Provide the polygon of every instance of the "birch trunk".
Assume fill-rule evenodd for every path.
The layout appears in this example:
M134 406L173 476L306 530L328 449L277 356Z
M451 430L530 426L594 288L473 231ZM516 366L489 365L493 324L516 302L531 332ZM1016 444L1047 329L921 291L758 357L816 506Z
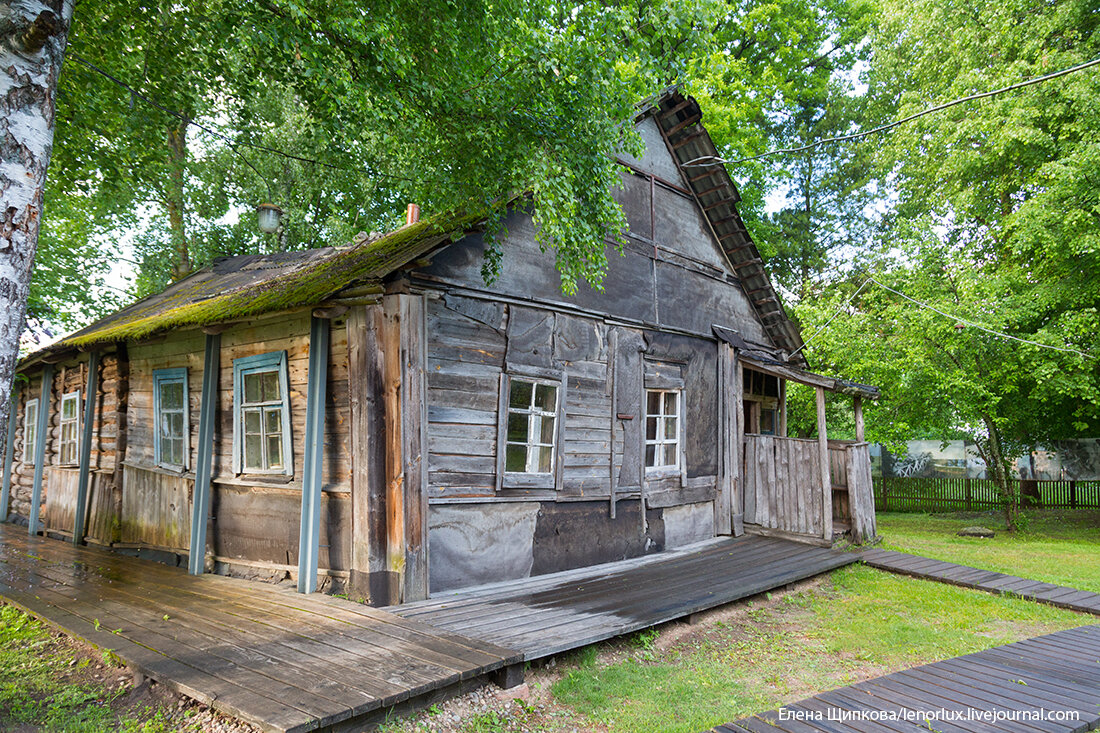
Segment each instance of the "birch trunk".
M0 6L0 431L8 424L11 391L24 320L43 204L45 175L52 151L55 122L56 91L75 0L12 0Z

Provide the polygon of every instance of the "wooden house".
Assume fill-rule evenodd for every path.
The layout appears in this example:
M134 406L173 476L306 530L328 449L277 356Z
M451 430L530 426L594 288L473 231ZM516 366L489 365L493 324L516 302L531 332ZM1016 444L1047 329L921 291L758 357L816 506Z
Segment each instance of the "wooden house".
M344 592L380 605L424 598L435 591L553 572L670 549L722 534L775 533L828 544L842 531L858 540L875 534L868 449L862 441L861 397L875 397L875 389L807 372L798 327L786 316L737 209L738 193L723 166L689 167L683 163L716 153L695 101L672 91L644 108L636 123L648 149L642 160L623 158L622 188L616 193L630 222L624 256L612 252L604 289L563 296L551 254L539 251L528 211L520 204L508 216L501 279L487 286L481 276L483 239L471 217L414 221L386 235L362 236L347 246L222 260L22 360L4 464L3 513L37 531L188 566L192 573L216 571L268 579L295 578L301 591ZM820 438L786 438L786 385L793 381L817 389ZM825 391L848 393L855 400L859 442L827 441L824 413Z

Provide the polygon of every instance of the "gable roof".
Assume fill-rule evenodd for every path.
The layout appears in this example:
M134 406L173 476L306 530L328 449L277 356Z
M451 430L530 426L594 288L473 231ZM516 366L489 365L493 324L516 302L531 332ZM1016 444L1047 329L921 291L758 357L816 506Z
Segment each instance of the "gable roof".
M718 242L769 336L777 347L788 354L798 352L792 361L803 366L806 362L800 350L803 344L798 326L788 317L764 267L762 258L744 223L736 206L741 197L725 166L720 164L703 167L685 167L684 163L701 158L715 159L720 157L712 138L701 123L702 113L697 101L673 88L653 99L644 111L656 119L668 146L680 167L683 177L692 191Z
M352 285L379 282L387 275L436 248L472 230L485 218L484 212L434 216L379 236L360 235L346 247L328 247L310 250L223 258L156 293L140 300L24 358L21 367L54 353L106 343L142 338L170 329L210 325L320 303ZM788 355L803 346L797 327L787 316L764 269L762 260L735 206L741 197L723 165L685 169L682 164L697 157L717 154L716 147L701 122L702 114L697 102L673 88L642 105L638 119L653 115L682 175L692 191L712 231L772 342ZM793 361L805 365L800 352Z

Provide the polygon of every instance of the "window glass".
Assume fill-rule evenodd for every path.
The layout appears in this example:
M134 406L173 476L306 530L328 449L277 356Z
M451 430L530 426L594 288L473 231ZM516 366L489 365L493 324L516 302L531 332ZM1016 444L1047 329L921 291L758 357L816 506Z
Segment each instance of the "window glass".
M647 390L646 399L647 406L645 463L647 470L676 470L680 468L679 462L681 429L680 420L680 412L681 390Z
M187 369L180 368L154 370L154 401L156 433L156 459L159 466L175 469L187 468L189 441L188 405L187 394Z
M287 377L285 352L241 358L234 362L237 399L237 431L240 442L236 447L239 471L259 473L288 473L289 448L287 430L289 419L289 408L283 384Z
M59 464L64 465L76 464L78 460L79 434L79 410L80 390L64 394L61 403L60 435L59 444Z
M554 468L559 389L557 384L512 377L509 381L508 412L506 428L505 471L511 473L551 474Z
M28 401L25 406L24 419L23 448L23 462L28 465L34 465L37 440L38 426L38 411L39 401L37 398Z

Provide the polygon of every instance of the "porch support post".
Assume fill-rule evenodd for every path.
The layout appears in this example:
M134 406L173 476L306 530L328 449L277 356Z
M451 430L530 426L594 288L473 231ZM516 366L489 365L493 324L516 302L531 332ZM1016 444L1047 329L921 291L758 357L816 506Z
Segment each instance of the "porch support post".
M738 511L734 506L733 500L735 475L734 458L734 445L736 438L736 427L733 421L733 390L734 352L732 347L724 342L718 341L718 402L720 459L719 464L718 492L714 504L715 533L721 535L732 535L732 515ZM614 429L615 408L613 403L612 410L612 428ZM612 471L613 482L615 472Z
M749 503L746 493L747 486L744 456L745 434L744 415L743 364L736 348L733 352L733 388L731 414L734 424L733 438L734 442L732 455L734 463L733 468L734 483L733 504L735 510L732 519L732 529L734 537L742 535L744 522L755 523L755 503L750 517L748 509Z
M308 371L304 461L298 568L298 593L314 593L317 589L321 504L323 470L325 409L330 335L330 320L314 315L311 320Z
M96 405L98 401L98 374L100 355L98 351L91 351L89 355L88 375L85 387L85 400L79 458L79 471L74 520L73 532L71 540L74 545L83 545L86 529L87 509L90 478L90 457L96 417Z
M0 488L0 522L6 522L9 515L11 476L14 457L14 443L17 424L17 411L21 389L20 385L17 381L13 386L11 396L4 462L2 488Z
M777 430L778 437L787 437L787 380L783 378L779 378L779 412Z
M208 518L210 513L213 452L213 439L216 412L219 399L218 391L220 363L220 333L206 334L203 368L203 375L197 443L196 472L193 493L191 527L188 562L188 572L193 575L200 575L204 572Z
M53 386L54 364L46 364L43 370L40 396L35 449L35 468L33 478L31 505L29 512L28 534L33 537L37 535L38 530L46 447L48 436L50 405L50 400Z
M855 395L853 398L853 403L855 427L855 438L857 442L865 442L865 432L864 419L862 407L862 395Z
M825 405L825 390L821 387L816 387L816 405L818 438L822 487L822 503L823 507L822 522L822 533L824 540L832 541L832 492L829 461L828 441L826 428Z

